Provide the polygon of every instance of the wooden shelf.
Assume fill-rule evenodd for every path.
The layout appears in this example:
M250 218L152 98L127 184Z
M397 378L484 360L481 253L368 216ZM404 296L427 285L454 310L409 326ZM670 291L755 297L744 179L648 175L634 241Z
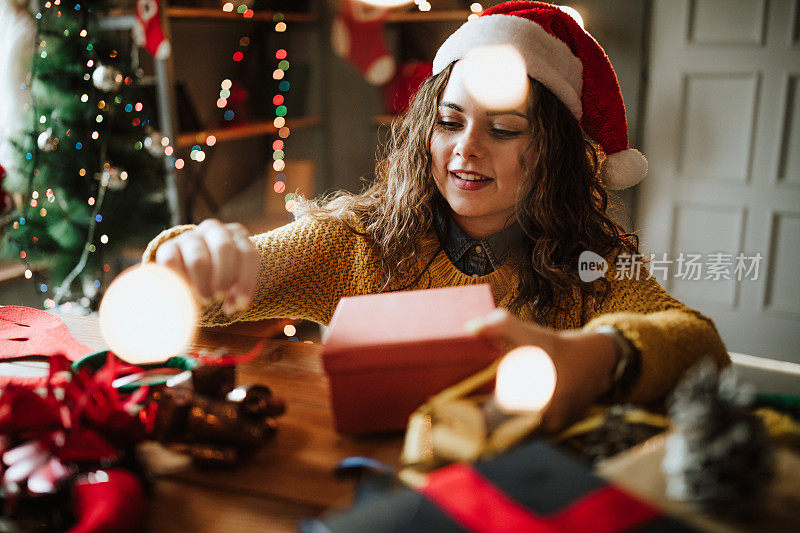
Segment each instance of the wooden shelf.
M448 21L457 22L466 22L471 13L467 11L457 10L441 10L439 11L430 11L426 12L416 11L403 12L401 11L389 13L385 22L392 23L444 22Z
M39 266L31 266L27 267L20 262L16 262L12 260L5 260L0 261L0 283L6 282L11 280L24 278L25 271L29 268L35 273L41 270Z
M238 22L273 22L274 11L258 11L250 18L244 18L241 13L225 12L218 8L168 7L167 16L174 19L199 19ZM135 23L135 12L129 9L110 9L103 18L103 22L113 30L114 21L120 24L126 23L131 26ZM305 13L285 12L283 21L289 23L309 23L318 21L317 13Z
M206 138L212 134L216 137L217 143L274 134L278 131L271 120L251 122L243 125L178 134L175 144L178 147L185 147L205 143ZM321 116L307 116L286 120L286 126L293 130L301 129L316 126L322 124Z
M167 14L170 18L222 20L253 22L257 21L262 22L266 21L271 22L275 13L271 11L261 11L255 12L252 18L244 18L241 13L231 12L224 12L218 8L168 7ZM300 22L304 23L315 22L319 19L315 13L305 13L283 12L283 22Z

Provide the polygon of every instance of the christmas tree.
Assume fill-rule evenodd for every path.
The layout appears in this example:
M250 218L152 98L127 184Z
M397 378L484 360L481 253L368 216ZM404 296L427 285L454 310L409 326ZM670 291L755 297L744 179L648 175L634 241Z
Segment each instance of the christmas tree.
M12 199L12 211L5 216L2 230L2 256L22 260L27 266L26 277L33 278L47 308L78 298L87 308L96 305L111 263L123 246L142 245L168 223L164 197L163 154L167 141L152 125L154 105L148 105L132 62L132 36L99 31L98 20L105 2L94 0L47 0L31 14L36 29L29 74L19 88L29 92L22 129L8 141L12 150L3 162L8 172L1 185Z

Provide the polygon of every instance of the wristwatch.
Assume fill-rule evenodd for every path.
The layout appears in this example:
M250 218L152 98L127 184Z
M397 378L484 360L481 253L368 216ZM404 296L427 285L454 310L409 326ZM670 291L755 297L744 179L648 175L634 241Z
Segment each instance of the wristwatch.
M616 327L608 325L601 325L592 331L604 334L612 338L615 342L619 356L617 362L612 371L612 380L611 389L599 399L605 402L618 402L627 397L634 388L641 374L641 354L634 344L623 335Z

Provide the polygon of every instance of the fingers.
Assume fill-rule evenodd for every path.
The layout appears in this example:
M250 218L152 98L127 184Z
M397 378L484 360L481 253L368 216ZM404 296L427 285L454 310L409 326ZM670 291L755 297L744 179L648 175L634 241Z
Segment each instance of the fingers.
M183 262L186 275L195 291L202 303L208 304L213 298L212 279L211 280L212 270L211 253L204 239L195 234L189 232L179 235L176 239Z
M468 321L464 326L466 331L479 336L492 339L496 342L502 341L510 347L525 345L534 345L539 346L548 351L551 346L552 331L523 321L512 315L507 309L499 308L485 316Z
M198 226L198 230L203 234L205 244L209 252L210 268L210 290L216 300L225 298L238 278L239 258L238 248L234 241L234 235L217 220L210 219L204 221Z
M161 244L156 253L156 262L165 265L182 275L189 283L201 304L208 305L214 300L223 302L223 311L227 314L242 310L248 305L257 284L259 258L255 248L248 238L248 232L245 227L237 223L224 225L216 220L210 219L203 222L197 227Z
M239 258L239 275L237 280L232 286L223 308L224 312L227 314L244 310L249 304L256 287L258 274L259 258L256 250L244 231L233 235L233 241L237 249Z

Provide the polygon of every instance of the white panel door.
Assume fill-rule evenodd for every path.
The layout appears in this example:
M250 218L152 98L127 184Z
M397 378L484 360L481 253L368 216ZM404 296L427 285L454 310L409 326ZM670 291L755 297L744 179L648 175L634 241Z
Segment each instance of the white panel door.
M798 0L658 0L654 2L643 150L650 163L649 177L641 184L637 222L645 255L654 254L658 280L674 295L714 319L730 351L800 362L800 5Z

